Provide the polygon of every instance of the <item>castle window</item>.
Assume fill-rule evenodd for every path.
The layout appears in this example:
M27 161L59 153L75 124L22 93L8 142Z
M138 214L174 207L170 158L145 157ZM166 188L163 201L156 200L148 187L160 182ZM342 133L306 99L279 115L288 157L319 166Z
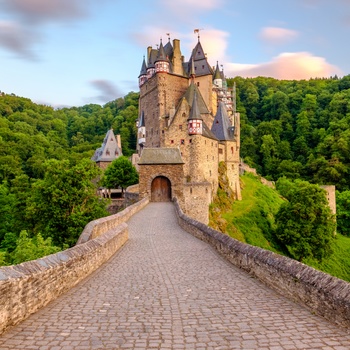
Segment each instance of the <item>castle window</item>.
M190 194L192 194L192 186L190 189Z
M191 140L190 138L189 143L192 143L192 139Z
M171 144L175 143L174 142L174 140L171 140Z
M106 153L106 155L109 156L110 154L110 152L107 148Z
M162 130L162 134L164 134L164 130Z
M209 169L210 177L212 174L211 169L210 171Z
M219 124L219 122L220 121L216 120L216 124Z
M223 154L223 149L219 148L219 154Z
M179 125L179 130L182 130L182 125Z
M204 69L204 65L202 65L202 69Z
M185 144L185 140L183 139L181 139L181 145L184 145Z
M198 88L200 85L200 83L198 81L197 84Z
M184 112L182 115L182 118L186 118L186 114Z
M232 146L231 148L231 152L233 155L234 151L234 148Z

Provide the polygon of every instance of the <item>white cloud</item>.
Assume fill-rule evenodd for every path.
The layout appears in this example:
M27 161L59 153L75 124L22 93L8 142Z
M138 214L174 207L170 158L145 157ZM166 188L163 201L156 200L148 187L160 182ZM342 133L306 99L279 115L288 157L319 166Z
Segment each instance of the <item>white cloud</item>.
M161 4L176 11L177 12L184 12L184 9L186 9L186 12L193 10L199 11L202 10L211 10L217 8L218 8L223 4L223 0L175 0L177 1L169 0L160 0Z
M264 27L261 31L259 37L264 41L270 44L276 45L281 44L292 41L293 40L298 37L299 33L297 31L278 27Z
M297 53L283 53L276 57L270 62L252 65L243 65L230 63L225 65L226 67L226 75L229 77L239 76L246 77L252 77L263 76L272 77L278 79L297 80L321 77L328 77L336 74L338 75L342 75L341 69L329 63L322 57L313 56L311 53L305 52L299 52Z

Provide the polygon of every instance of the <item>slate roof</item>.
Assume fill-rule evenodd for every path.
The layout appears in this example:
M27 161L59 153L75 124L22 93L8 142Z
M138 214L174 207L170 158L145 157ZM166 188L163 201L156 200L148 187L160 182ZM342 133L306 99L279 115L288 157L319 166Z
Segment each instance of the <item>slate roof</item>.
M188 75L190 73L191 65L191 61L193 58L194 63L195 73L196 76L211 75L213 75L213 71L208 62L201 44L199 41L195 47L192 52L192 54L187 65L187 71Z
M213 80L220 79L224 78L222 77L222 73L220 71L219 66L217 61L216 69L214 75Z
M203 120L200 114L200 110L199 109L197 95L195 91L194 94L192 106L189 115L188 120Z
M144 148L141 155L140 159L138 163L139 165L164 164L184 164L184 160L183 162L180 151L178 148Z
M162 42L161 40L160 46L158 50L158 54L156 59L155 62L160 61L168 61L168 59L162 43Z
M197 101L200 113L203 114L209 114L210 112L207 107L201 94L197 86L197 85L192 82L191 82L184 95L184 96L191 107L193 104L194 95L196 94L197 96Z
M142 111L140 117L138 125L138 127L145 127L145 124L144 111Z
M234 134L234 128L231 124L227 111L226 106L223 102L219 102L218 108L217 111L211 130L218 140L222 141L227 140L233 140Z
M113 129L110 129L107 133L105 137L101 147L96 150L94 156L90 159L96 162L101 162L99 161L107 162L111 162L123 154L121 150L118 146L116 138L113 132Z
M143 75L146 75L147 73L147 68L145 60L145 57L143 57L143 61L142 66L141 68L139 77Z

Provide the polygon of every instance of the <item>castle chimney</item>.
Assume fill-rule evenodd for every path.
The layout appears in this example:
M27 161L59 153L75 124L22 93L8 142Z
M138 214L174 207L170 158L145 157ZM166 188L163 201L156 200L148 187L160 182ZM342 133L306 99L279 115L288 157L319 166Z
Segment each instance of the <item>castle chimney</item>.
M182 56L180 46L180 40L178 39L174 39L173 42L173 73L178 75L182 75L183 74L182 67Z

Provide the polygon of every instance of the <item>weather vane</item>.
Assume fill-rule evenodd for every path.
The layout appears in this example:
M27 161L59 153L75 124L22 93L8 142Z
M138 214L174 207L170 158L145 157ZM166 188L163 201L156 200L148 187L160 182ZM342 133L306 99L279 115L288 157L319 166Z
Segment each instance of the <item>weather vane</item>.
M198 29L194 29L194 34L196 34L197 32L198 36L198 42L200 38L200 36L199 32L204 29L200 29L196 28Z
M168 41L170 41L170 33L166 33L166 34L168 37Z

